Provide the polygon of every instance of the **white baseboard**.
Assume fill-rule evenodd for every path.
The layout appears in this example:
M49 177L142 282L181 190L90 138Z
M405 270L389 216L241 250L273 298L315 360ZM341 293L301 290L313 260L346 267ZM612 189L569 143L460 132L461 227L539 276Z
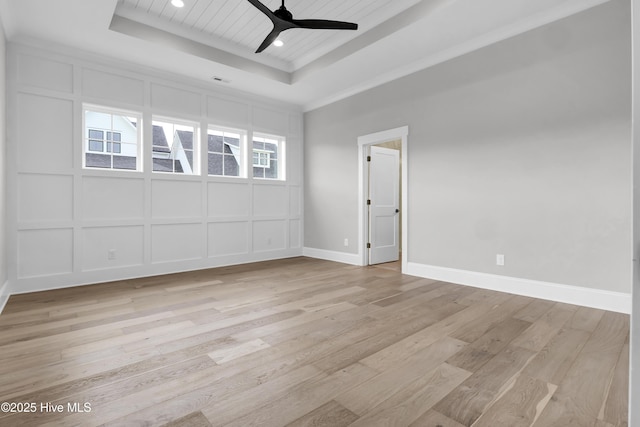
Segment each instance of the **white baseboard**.
M408 262L406 274L464 285L554 301L617 312L631 314L632 300L631 294L588 288L496 275L414 263Z
M357 254L352 254L341 252L312 248L305 247L303 250L303 256L337 262L354 265L361 265L360 256Z
M1 286L0 287L0 314L1 314L8 301L10 296L9 288L9 284L10 283L6 282Z

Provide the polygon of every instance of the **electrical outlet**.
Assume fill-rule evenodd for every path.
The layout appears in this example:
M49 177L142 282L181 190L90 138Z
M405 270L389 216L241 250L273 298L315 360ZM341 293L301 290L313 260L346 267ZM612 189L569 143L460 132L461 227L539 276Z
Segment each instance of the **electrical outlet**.
M348 247L349 243L348 238L345 238L344 241L344 246L347 247Z
M505 264L505 258L504 254L497 254L496 257L496 265L500 266L504 266Z
M115 249L111 249L109 250L108 251L108 260L115 260L116 258L116 251Z

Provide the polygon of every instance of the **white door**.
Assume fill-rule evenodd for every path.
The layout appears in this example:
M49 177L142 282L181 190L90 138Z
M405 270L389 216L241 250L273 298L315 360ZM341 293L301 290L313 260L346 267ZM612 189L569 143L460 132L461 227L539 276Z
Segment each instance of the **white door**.
M371 145L369 167L369 196L368 200L369 212L369 241L370 245L369 264L377 264L399 260L399 173L399 151Z

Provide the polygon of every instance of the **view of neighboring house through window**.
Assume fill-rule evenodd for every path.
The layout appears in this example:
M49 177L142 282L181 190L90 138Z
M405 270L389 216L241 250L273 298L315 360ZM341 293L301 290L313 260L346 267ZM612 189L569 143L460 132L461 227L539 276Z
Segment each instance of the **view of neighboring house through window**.
M254 134L252 139L253 145L252 159L253 173L253 178L276 179L281 180L285 179L284 174L284 137L263 135L259 134Z
M208 149L208 175L217 176L225 176L246 177L243 159L244 157L246 142L246 133L242 131L210 127L208 131L207 141Z
M143 148L142 137L142 113L91 105L84 105L83 114L83 167L90 168L142 171ZM237 177L246 178L251 167L253 179L285 180L285 137L254 133L251 142L251 151L247 152L247 131L227 128L211 125L207 130L207 176ZM192 175L200 175L200 139L199 135L200 128L198 123L176 119L156 116L152 117L151 134L152 171Z
M84 121L83 132L84 136L83 151L84 168L92 168L130 170L142 170L141 153L141 113L120 110L103 107L85 105L83 117Z
M198 161L198 128L196 124L172 119L158 118L154 118L152 122L152 145L153 171L158 172L162 172L186 174L199 174Z

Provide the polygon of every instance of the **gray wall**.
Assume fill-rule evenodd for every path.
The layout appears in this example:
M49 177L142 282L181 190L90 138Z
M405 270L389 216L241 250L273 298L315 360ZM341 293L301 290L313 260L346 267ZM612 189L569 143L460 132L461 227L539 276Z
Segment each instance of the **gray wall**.
M405 125L409 126L408 165L408 262L626 293L630 292L629 250L631 242L630 165L630 34L629 1L614 1L305 114L305 247L356 254L356 246L342 247L344 237L356 243L358 220L357 136ZM506 266L497 268L494 255L505 254Z

